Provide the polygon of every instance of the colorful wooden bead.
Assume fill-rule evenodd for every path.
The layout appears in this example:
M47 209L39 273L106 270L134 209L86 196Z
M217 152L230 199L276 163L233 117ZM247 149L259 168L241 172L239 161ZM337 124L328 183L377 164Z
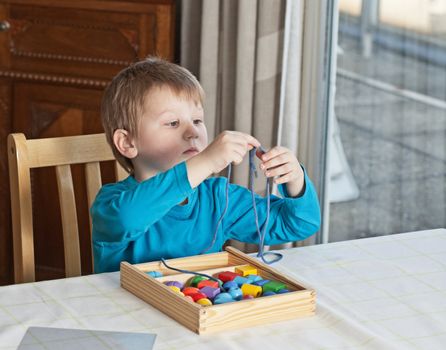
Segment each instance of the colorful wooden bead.
M241 289L243 293L243 295L252 295L253 297L257 297L261 296L262 292L262 287L253 285L251 284L243 284L241 287Z
M264 296L268 296L275 295L277 294L271 291L266 291L268 292L265 292L261 295Z
M233 288L229 289L229 293L232 297L233 299L239 301L237 300L242 300L243 297L243 293L241 289L237 287L235 288Z
M204 293L198 292L197 293L191 294L190 295L193 299L195 302L203 298L207 298L207 297Z
M194 294L200 291L199 290L199 289L195 287L186 287L182 289L182 291L185 295L189 295Z
M236 282L232 281L228 281L223 284L223 288L228 291L229 289L234 288L238 288L238 284Z
M182 289L184 286L184 284L178 281L165 281L164 284L168 286L175 286L179 288L180 289Z
M280 289L277 293L278 294L283 294L288 293L291 291L285 288L284 289Z
M253 284L255 282L262 280L262 278L260 276L251 274L249 275L247 275L246 278L248 279L249 283Z
M263 280L256 281L251 284L255 285L260 286L262 287L265 284L269 282L270 282L270 280L266 280L262 279Z
M207 280L207 278L203 276L199 275L198 275L194 276L194 277L190 279L189 284L189 285L193 287L197 287L197 286L200 281Z
M219 294L221 293L220 288L216 288L208 286L206 286L202 288L201 287L200 292L206 295L207 297L208 298L212 300L213 299Z
M236 267L234 271L242 276L253 275L257 275L257 270L256 268L249 265L243 265L245 266Z
M201 305L205 306L209 306L213 304L212 303L209 299L205 298L203 298L196 301L196 302Z
M229 271L225 271L218 274L218 279L219 279L223 282L231 281L238 276L240 276L239 274Z
M214 302L215 305L220 304L228 303L229 302L233 302L234 300L230 294L228 293L220 293L215 297Z
M162 277L164 275L161 272L157 271L149 271L145 273L147 274L154 278Z
M208 287L219 288L219 286L218 282L211 280L202 280L197 284L197 288L201 289L205 287Z
M243 298L243 300L249 299L253 299L255 298L251 295L244 295Z
M248 284L249 282L247 278L239 276L238 276L233 280L236 284L237 282L238 287L240 287L244 284Z
M180 288L179 288L176 286L169 286L170 289L177 293L180 293L185 294L181 292Z
M189 301L192 302L194 302L193 298L189 295L185 295L184 298Z
M272 291L276 293L280 290L286 288L286 286L284 283L276 281L270 281L262 286L263 292Z

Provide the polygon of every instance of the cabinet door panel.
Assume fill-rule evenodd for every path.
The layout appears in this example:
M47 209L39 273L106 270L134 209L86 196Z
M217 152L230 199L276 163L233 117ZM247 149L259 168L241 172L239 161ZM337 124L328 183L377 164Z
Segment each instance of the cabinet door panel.
M0 22L9 24L9 28L0 32L0 285L13 283L12 233L11 228L9 182L6 142L7 135L12 132L24 132L28 138L63 136L103 132L99 114L102 91L114 75L129 64L150 54L156 54L171 60L174 56L174 0L91 0L85 1L63 0L0 0ZM64 269L62 238L57 191L54 171L50 169L40 169L32 172L32 187L35 195L33 212L35 229L36 277L40 279L63 277ZM76 165L72 170L75 183L76 199L79 212L79 226L81 233L82 273L91 273L91 256L88 214L86 206L85 181L82 167ZM114 181L113 164L101 165L104 183Z

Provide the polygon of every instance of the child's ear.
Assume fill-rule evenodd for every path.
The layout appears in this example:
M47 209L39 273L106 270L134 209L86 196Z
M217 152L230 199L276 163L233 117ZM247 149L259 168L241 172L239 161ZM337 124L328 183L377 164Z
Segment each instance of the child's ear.
M128 131L127 131L123 129L116 129L113 135L113 140L114 144L117 149L123 156L127 158L132 159L136 157L138 153L138 151Z

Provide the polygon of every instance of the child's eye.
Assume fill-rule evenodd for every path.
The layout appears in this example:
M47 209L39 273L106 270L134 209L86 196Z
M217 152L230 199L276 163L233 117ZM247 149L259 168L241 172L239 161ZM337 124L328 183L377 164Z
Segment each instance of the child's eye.
M194 122L194 124L198 125L199 124L203 122L201 119L195 119Z
M172 121L166 124L168 126L173 127L177 127L179 125L179 121L177 120L173 121Z

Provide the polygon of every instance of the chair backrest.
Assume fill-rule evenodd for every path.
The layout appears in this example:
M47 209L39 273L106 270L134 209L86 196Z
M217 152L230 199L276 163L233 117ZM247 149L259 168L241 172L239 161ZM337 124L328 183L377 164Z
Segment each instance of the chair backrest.
M112 152L106 141L105 134L99 134L26 140L25 134L17 133L8 135L8 149L13 235L15 283L35 282L35 271L33 229L31 180L30 169L45 167L55 167L63 233L65 268L66 277L81 276L81 266L78 225L73 182L70 165L85 163L85 167L88 207L92 204L98 191L102 185L100 162L114 160ZM118 180L123 179L129 174L115 161L115 175ZM91 234L91 217L90 219L90 236Z

